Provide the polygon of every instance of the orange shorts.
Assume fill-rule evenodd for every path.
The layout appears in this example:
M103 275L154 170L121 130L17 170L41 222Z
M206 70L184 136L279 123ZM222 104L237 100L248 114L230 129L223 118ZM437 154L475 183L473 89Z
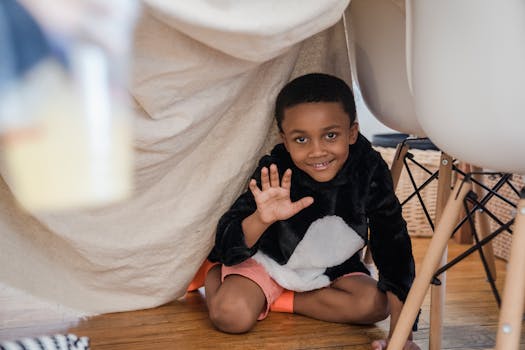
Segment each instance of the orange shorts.
M272 279L263 266L251 258L250 258L241 263L233 266L222 265L221 272L221 280L223 281L226 276L235 274L243 276L251 280L261 288L266 298L266 309L262 311L257 320L261 320L267 317L269 311L286 312L293 314L294 292L283 288L276 281ZM205 276L211 267L219 264L205 261L197 273L194 279L188 288L188 292L194 290L203 285ZM355 275L368 275L362 272L351 272L339 278Z
M293 313L294 294L295 292L288 290L279 285L275 280L271 278L264 267L252 258L250 258L241 263L233 266L222 266L221 278L224 282L224 278L229 275L235 274L243 276L255 282L262 290L266 298L266 309L262 311L258 318L259 321L267 317L269 311L286 312ZM362 272L353 272L344 275L338 278L359 275L368 275Z
M293 312L293 302L294 292L285 289L272 279L263 266L253 259L249 258L241 263L233 266L222 265L221 276L222 282L227 275L240 275L251 280L261 288L266 298L266 308L261 313L258 318L259 321L265 318L270 310L284 312Z

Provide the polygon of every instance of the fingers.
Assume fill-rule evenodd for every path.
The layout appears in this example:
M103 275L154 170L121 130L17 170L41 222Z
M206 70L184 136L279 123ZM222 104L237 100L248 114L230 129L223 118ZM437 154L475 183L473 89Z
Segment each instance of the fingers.
M258 187L255 179L251 179L249 183L249 188L255 198L261 193L261 191Z
M292 204L292 210L294 213L294 215L305 208L311 205L314 201L313 197L305 197L293 203Z
M292 172L291 169L287 169L284 174L281 182L281 186L286 189L289 190L290 190L291 186L291 176Z
M267 167L263 167L261 170L261 187L262 191L264 191L270 188L270 185L269 172Z
M273 187L279 187L280 185L279 176L278 172L277 167L275 164L271 164L270 167L270 186Z
M277 166L275 164L271 164L269 168L265 167L264 166L261 170L261 188L263 192L271 187L279 187L280 185L278 170Z
M269 168L267 167L261 167L261 190L265 191L271 188L281 187L285 189L290 190L291 186L291 177L292 173L291 169L287 169L283 175L282 181L279 179L279 175L278 168L276 164L271 164Z

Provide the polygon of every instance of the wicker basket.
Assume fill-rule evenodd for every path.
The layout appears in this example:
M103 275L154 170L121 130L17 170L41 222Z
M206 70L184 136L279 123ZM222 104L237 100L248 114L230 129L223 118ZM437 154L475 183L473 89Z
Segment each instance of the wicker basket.
M507 203L496 197L493 197L487 204L487 209L497 216L504 224L514 217L516 213L516 209ZM512 235L506 231L504 231L492 240L493 244L494 254L498 257L508 261L510 253L510 247L512 239ZM516 203L519 201L519 197L508 185L504 185L498 192L503 196L511 201L511 202ZM510 182L514 185L516 189L520 190L524 185L522 177L514 174ZM490 188L497 182L498 178L489 176L484 181ZM491 232L499 228L499 225L490 218L489 221Z
M404 218L407 222L408 231L411 236L419 236L428 237L432 235L432 229L428 222L417 196L413 196L408 202L403 205L403 214ZM429 150L410 149L409 152L413 154L416 161L432 172L438 171L441 154L439 151ZM430 216L434 223L437 192L437 182L435 179L425 187L420 193L424 203L428 210ZM396 194L401 202L413 193L414 189L409 177L408 172L403 168L396 190ZM427 180L430 175L408 160L409 167L414 178L415 183L419 186ZM395 153L395 148L374 146L374 148L380 153L389 166L391 166Z

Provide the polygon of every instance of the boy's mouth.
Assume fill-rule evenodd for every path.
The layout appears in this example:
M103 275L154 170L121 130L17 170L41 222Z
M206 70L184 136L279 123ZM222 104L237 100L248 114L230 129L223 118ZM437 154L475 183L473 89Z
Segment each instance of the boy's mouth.
M316 170L324 170L328 168L330 164L333 160L329 160L331 161L320 162L312 163L309 165L314 168Z

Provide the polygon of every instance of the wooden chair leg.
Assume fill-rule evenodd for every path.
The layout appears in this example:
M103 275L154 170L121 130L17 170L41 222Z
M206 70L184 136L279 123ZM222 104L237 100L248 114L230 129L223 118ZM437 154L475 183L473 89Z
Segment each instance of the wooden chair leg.
M525 296L525 254L523 254L525 247L525 198L522 197L519 203L514 226L509 263L505 281L496 342L496 350L517 350L520 346L520 338Z
M446 271L439 276L442 285L431 285L430 317L429 350L441 350L442 324L444 310L446 289ZM452 165L453 161L452 157L447 154L442 152L440 161L436 207L436 223L440 222L446 204L451 194L452 172ZM448 252L446 243L442 250L442 255L437 267L446 265ZM456 219L450 219L457 224L458 217L463 208L461 207L457 213ZM450 238L452 230L448 234ZM459 179L457 182L460 183Z
M390 169L393 182L394 191L396 190L401 174L404 164L404 159L409 149L408 145L404 143L399 143L396 148L396 150L392 164Z
M463 183L458 181L451 195L448 200L440 220L437 225L426 254L417 274L412 287L409 292L408 296L388 346L388 350L402 350L410 333L431 281L441 259L451 234L457 223L457 217L460 210L463 206L463 200L468 192L471 188L471 184L468 182Z

